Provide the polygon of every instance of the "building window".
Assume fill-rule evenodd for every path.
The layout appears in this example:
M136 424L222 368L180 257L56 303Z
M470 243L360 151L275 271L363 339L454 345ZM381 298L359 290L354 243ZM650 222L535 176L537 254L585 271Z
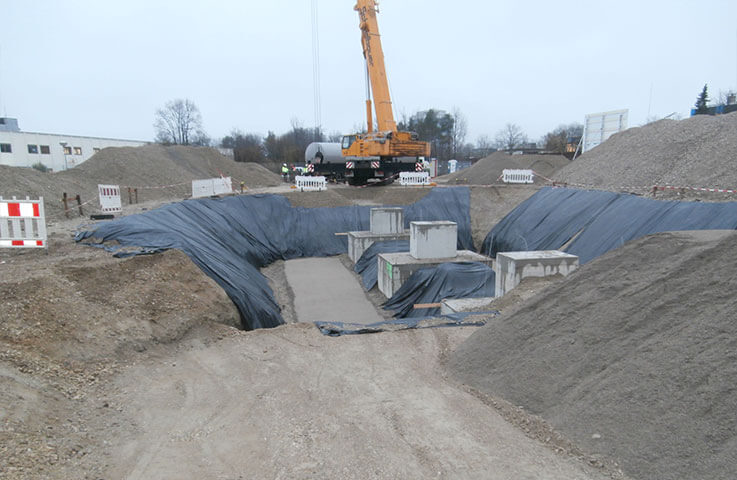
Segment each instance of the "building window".
M93 152L96 153L100 151L102 149L98 147L93 147Z
M82 151L81 147L74 147L74 155L82 155Z
M40 149L41 154L50 154L50 146L48 145L42 145L41 144Z
M30 144L27 145L28 151L28 153L33 154L38 154L38 145Z
M12 151L11 144L5 143L0 143L0 152L5 153L12 153Z
M65 155L71 155L72 153L72 148L68 146L63 146L64 154Z

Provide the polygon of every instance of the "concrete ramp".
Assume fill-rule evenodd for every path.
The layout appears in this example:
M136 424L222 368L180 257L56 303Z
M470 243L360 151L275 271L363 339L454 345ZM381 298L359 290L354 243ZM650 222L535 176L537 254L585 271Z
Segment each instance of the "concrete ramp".
M346 322L366 325L383 321L373 304L368 300L358 281L345 267L337 257L318 258L314 257L290 260L285 263L287 280L294 293L294 304L298 322L313 322L317 321Z

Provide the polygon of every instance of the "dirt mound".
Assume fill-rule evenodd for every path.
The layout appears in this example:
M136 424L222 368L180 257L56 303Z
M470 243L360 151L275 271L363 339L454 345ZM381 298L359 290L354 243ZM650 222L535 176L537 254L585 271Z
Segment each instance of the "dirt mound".
M734 163L737 158L737 112L732 114L713 116L701 115L682 120L662 120L640 127L632 128L611 137L605 142L581 156L553 176L556 181L618 191L622 189L646 189L656 185L670 185L690 187L708 187L731 188L737 187L737 172L734 168Z
M436 179L439 183L483 185L502 184L500 177L504 169L532 169L539 175L535 179L535 184L546 183L545 179L539 176L550 178L557 171L570 163L568 159L560 155L512 155L505 152L496 152L478 161L472 167L447 175L441 176Z
M17 196L44 197L47 215L57 215L62 212L61 198L64 192L73 197L79 193L83 202L92 201L90 211L96 210L98 184L117 184L123 188L123 204L128 202L126 186L138 188L138 202L167 199L181 199L191 195L191 181L195 179L214 178L221 175L232 177L234 187L238 188L241 181L249 188L277 185L281 184L281 178L260 165L251 163L236 163L212 148L148 145L140 147L105 148L77 167L57 173L44 173L28 168L0 166L0 194L6 197Z
M734 321L737 259L733 254L737 246L737 232L703 231L658 234L634 241L587 264L564 281L558 282L475 333L453 353L448 366L463 382L482 391L502 397L542 417L586 451L616 460L628 474L638 479L733 478L737 465L737 418L734 414L737 409L737 325Z
M120 260L101 250L74 245L68 237L56 234L51 237L50 255L40 251L0 251L0 373L0 453L2 478L83 478L80 474L54 475L50 473L67 465L76 465L91 452L88 446L92 439L82 412L95 408L104 416L113 409L93 398L92 389L123 364L135 362L149 350L177 344L197 329L225 332L241 322L238 311L223 290L179 251Z

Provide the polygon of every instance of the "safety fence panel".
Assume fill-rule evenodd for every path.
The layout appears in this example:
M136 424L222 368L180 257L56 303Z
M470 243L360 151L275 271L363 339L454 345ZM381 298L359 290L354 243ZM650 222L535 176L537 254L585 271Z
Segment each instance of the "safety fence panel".
M423 185L430 185L430 177L429 172L400 172L400 185L406 186Z
M24 200L17 200L15 196L8 200L0 196L0 248L45 248L47 244L47 237L43 199L41 196L38 200L32 200L28 197Z
M503 170L502 178L504 183L508 183L529 184L534 183L534 172L531 170L507 169Z
M105 213L118 213L122 212L122 207L120 191L120 187L117 185L106 185L98 184L99 202L100 200L101 211Z
M208 197L223 194L227 194L232 193L232 182L231 177L218 177L220 178L215 178L199 180L192 180L192 198Z
M322 176L296 176L295 181L296 187L301 191L322 191L327 190L327 182L326 177Z

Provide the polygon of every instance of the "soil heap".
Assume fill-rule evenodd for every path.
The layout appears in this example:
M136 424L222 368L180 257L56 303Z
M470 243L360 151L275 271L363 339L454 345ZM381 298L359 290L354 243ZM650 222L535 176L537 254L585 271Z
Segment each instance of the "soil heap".
M550 178L556 172L570 163L568 159L560 155L543 155L531 154L513 155L506 152L496 152L480 160L470 167L447 175L441 176L436 179L439 183L481 185L502 184L500 177L504 169L532 169L539 175ZM547 182L543 177L535 176L535 184L541 184Z
M737 259L737 232L732 231L666 232L636 240L587 264L565 280L556 283L472 335L452 355L448 367L463 382L486 393L499 396L542 417L587 452L617 461L626 473L637 479L734 478L737 462L737 327L734 321Z
M0 166L0 195L8 198L14 195L23 198L27 195L32 198L44 197L47 215L59 214L63 208L60 200L64 191L73 199L78 193L84 202L93 200L92 205L97 205L97 184L116 184L121 186L123 203L127 203L127 186L138 188L138 202L167 199L181 199L191 195L191 181L197 179L216 178L222 175L232 177L234 187L238 188L241 181L249 188L278 185L282 182L281 178L260 165L252 163L237 163L211 148L196 147L148 145L140 147L105 148L77 167L56 173L45 173L29 168Z
M715 116L699 115L681 121L665 119L639 127L631 128L611 137L605 142L586 153L558 172L553 177L556 181L615 191L648 189L655 185L670 185L687 187L737 188L737 170L733 169L737 157L737 113Z

